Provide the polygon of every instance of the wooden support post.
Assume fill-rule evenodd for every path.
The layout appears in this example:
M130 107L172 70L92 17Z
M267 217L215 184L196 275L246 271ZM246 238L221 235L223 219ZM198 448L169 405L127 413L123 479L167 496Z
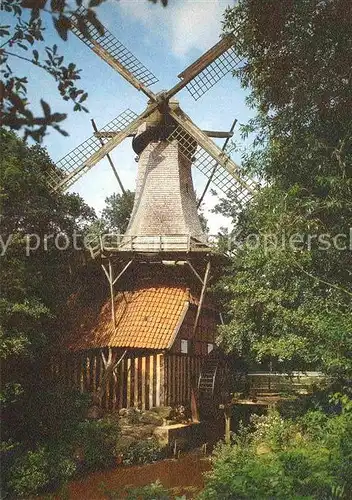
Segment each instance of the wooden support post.
M133 260L130 260L125 266L122 270L115 278L113 281L113 284L114 286L119 279L124 274L131 264L132 264Z
M109 282L110 288L111 302L111 306L112 322L114 331L115 333L116 327L115 309L114 298L114 291L113 284L114 286L113 277L113 271L111 261L109 258Z
M198 403L197 398L198 400L196 391L194 387L192 387L191 392L191 414L192 422L194 422L196 423L200 421L199 414Z
M205 295L211 267L211 261L209 260L206 267L204 278L202 281L202 288L198 306L194 325L192 334L190 338L190 355L194 354L195 350L195 336ZM193 382L191 390L191 413L193 422L199 422L199 415L197 391L195 388L195 384ZM194 268L191 266L192 270Z
M193 272L198 279L202 284L203 286L203 280L192 264L191 262L187 260L187 262Z
M198 201L197 208L199 208L203 201L205 195L207 191L215 173L218 166L217 160L214 164L213 169L209 178L206 184L202 194ZM229 141L230 137L232 137L234 128L237 122L237 119L235 119L231 127L229 134L226 139L222 147L222 151L225 152L227 145Z
M116 372L117 369L122 362L124 358L127 353L126 349L117 361L117 352L113 353L113 350L110 346L108 349L108 356L107 358L102 349L101 352L101 356L103 363L100 373L101 376L98 387L94 395L94 401L101 406L103 396L106 392L108 399L109 384L112 378L114 378L115 382L117 381ZM114 386L116 391L116 383Z
M225 442L229 444L231 441L231 424L232 406L230 405L226 405L224 409L225 425Z
M211 267L211 261L209 260L206 267L203 283L200 297L197 310L194 326L193 328L192 339L194 339L196 332L202 307L204 300L206 289L208 283L209 275Z
M142 410L146 410L146 376L147 378L146 369L146 356L142 356L142 361L141 386L141 406Z
M161 369L160 360L161 356L162 355L158 354L156 356L156 389L155 406L158 407L160 406L160 395L161 389L160 391L161 385Z
M115 176L118 182L119 186L121 190L125 196L126 192L118 174L109 153L107 153L106 156ZM104 142L102 138L102 137L97 135L98 130L94 120L95 119L91 119L91 121L95 134L98 138L102 146L104 146Z
M106 276L109 283L111 302L111 306L112 322L114 330L115 332L116 326L115 310L114 297L114 286L120 277L124 274L131 264L132 264L133 260L131 260L127 263L119 274L114 278L113 274L113 270L111 262L111 258L108 261L108 272L107 270L103 264L102 263L102 268Z
M167 404L166 399L165 382L166 384L165 377L165 369L166 365L165 361L165 357L164 353L157 356L160 356L160 396L159 398L160 406L166 406Z

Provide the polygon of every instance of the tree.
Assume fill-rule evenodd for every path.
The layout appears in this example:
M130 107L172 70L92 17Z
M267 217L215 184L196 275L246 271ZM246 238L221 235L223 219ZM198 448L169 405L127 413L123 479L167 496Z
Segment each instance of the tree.
M82 232L95 218L94 210L87 206L79 196L72 194L52 194L47 187L45 174L48 168L55 168L45 150L37 145L30 147L12 133L1 130L0 139L2 155L0 160L1 210L0 248L1 254L0 278L1 288L0 313L0 353L2 361L3 379L1 397L5 410L12 415L8 420L8 426L3 426L2 438L16 440L23 427L17 425L22 416L19 408L35 389L35 383L40 371L39 367L46 360L51 344L59 339L61 329L58 319L70 295L79 285L77 278L80 268L79 252L74 249L74 231Z
M117 232L120 234L124 234L127 228L131 215L134 201L135 193L128 190L122 194L117 194L115 193L105 199L105 207L102 212L102 218L108 230Z
M266 360L270 358L283 368L314 366L342 379L352 378L352 331L350 225L352 218L352 127L348 110L352 104L351 59L351 4L344 0L328 0L324 1L296 0L287 2L270 0L264 4L259 0L241 0L237 6L226 11L224 28L236 36L235 49L244 62L237 72L243 86L251 91L248 102L257 112L256 117L242 129L243 135L254 134L253 146L243 158L244 169L262 178L265 186L240 215L233 213L231 198L220 201L217 210L233 217L238 225L238 249L229 273L220 286L228 313L228 324L221 329L220 337L227 347L251 359Z
M213 467L211 472L207 474L204 491L199 495L199 500L235 499L239 498L245 500L293 499L308 500L327 498L335 498L346 499L350 497L352 485L351 476L351 464L352 410L351 401L344 397L345 402L338 406L335 401L330 400L330 413L326 415L321 411L308 411L302 418L283 419L277 410L269 410L267 415L252 415L248 427L242 427L230 444L219 443L214 452L212 461Z
M202 202L198 207L198 215L200 222L202 230L205 234L208 234L209 232L208 220L204 213L204 207ZM199 204L199 200L197 198L197 205Z
M1 124L13 130L22 130L26 139L30 135L37 143L42 140L49 125L64 135L68 134L61 129L59 124L66 118L65 114L52 112L48 103L41 100L43 116L35 116L29 107L27 99L27 88L28 80L26 76L17 76L11 68L11 62L15 57L31 64L38 66L51 75L57 83L58 90L63 99L74 101L74 111L88 111L82 103L87 99L87 93L76 87L76 83L80 78L80 71L72 61L66 65L64 61L64 56L58 53L57 45L49 46L44 46L45 27L41 16L44 11L50 13L56 32L62 40L67 40L70 23L70 17L74 20L82 33L86 33L90 25L96 27L102 34L104 29L91 8L78 14L75 9L81 5L82 1L76 0L76 4L73 9L66 1L52 0L49 9L46 4L48 0L4 0L1 4L1 11L7 13L9 20L7 25L0 26L0 37L4 40L0 47L0 59L2 80L0 84L0 98L2 103L1 118ZM90 6L99 5L103 0L91 0ZM15 17L15 24L11 18Z
M61 122L66 118L66 114L53 112L47 102L40 100L43 116L35 116L30 107L27 97L27 89L28 79L25 74L20 76L14 72L11 66L11 61L16 58L39 67L52 76L57 83L57 89L63 99L74 103L74 111L89 111L84 105L88 95L84 90L77 87L77 82L80 78L80 71L74 62L66 63L63 55L59 54L57 45L45 46L45 31L46 27L42 18L44 12L50 15L55 31L62 40L67 41L71 21L75 22L80 32L84 35L88 34L89 27L95 27L99 33L104 34L104 28L98 19L93 8L99 6L105 0L90 0L86 10L76 11L82 4L82 0L76 0L73 4L65 0L8 0L1 0L0 11L8 16L8 24L0 25L0 56L1 75L0 88L0 97L1 107L0 122L2 126L6 126L13 130L22 131L25 139L29 136L37 142L41 142L49 126L64 135L68 135L60 126ZM167 1L162 0L162 4L166 7Z

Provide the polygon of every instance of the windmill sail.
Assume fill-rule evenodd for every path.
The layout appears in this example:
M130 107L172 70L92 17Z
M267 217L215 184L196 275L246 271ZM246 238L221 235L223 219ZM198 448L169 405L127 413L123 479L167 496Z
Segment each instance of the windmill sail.
M117 40L111 32L105 28L103 36L93 25L86 26L87 30L87 37L82 33L72 17L71 22L71 31L91 49L94 51L95 47L95 42L110 55L110 57L121 64L137 79L144 85L150 86L159 81L158 78L139 61L119 40ZM79 15L86 15L87 11L84 7L80 7L75 13Z
M199 98L225 75L236 67L242 61L235 53L233 35L226 35L222 39L187 68L179 75L180 81L167 92L161 92L157 95L148 87L159 80L119 41L107 30L102 34L95 24L82 22L82 17L89 21L89 11L81 6L71 17L71 31L133 86L146 94L149 98L149 104L145 111L138 116L133 111L128 110L104 127L102 132L114 134L105 145L101 145L101 135L94 135L72 151L58 162L56 170L52 171L49 181L52 188L56 190L66 189L97 163L124 139L136 131L154 112L163 115L169 115L177 125L169 138L171 142L175 140L181 143L180 151L189 160L190 156L195 156L194 165L225 193L230 190L235 193L239 204L246 202L258 187L255 181L244 175L239 166L199 129L179 107L170 105L172 97L186 86L195 99Z
M179 78L187 80L189 75L191 77L189 82L185 86L195 100L197 100L227 74L235 69L241 61L241 58L237 56L233 44L235 39L229 34L219 42L179 75ZM207 63L203 69L204 63ZM200 73L198 67L201 69Z
M196 143L193 137L182 127L178 125L166 139L170 142L177 141L179 145L181 154L193 162L193 165L197 167L206 177L212 176L212 183L226 195L231 191L239 205L243 205L252 198L253 193L257 188L257 184L250 178L242 173L239 167L232 173L219 164L214 170L214 156L209 154L203 147ZM229 161L230 157L226 153L222 153L222 159Z
M73 150L66 155L55 164L58 168L54 171L51 171L50 177L48 177L48 183L53 190L64 190L68 188L87 172L92 166L86 166L85 163L94 153L101 149L101 140L95 135L93 135ZM136 119L138 115L129 109L127 109L117 117L102 128L102 131L111 131L122 130L128 126L132 121Z

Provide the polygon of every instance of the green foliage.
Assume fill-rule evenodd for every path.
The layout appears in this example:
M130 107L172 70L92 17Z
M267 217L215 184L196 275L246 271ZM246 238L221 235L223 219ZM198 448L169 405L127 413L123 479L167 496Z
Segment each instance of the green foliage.
M33 442L39 443L54 442L62 440L68 442L73 439L77 432L77 426L85 419L90 401L90 396L87 394L82 394L76 390L70 390L62 386L51 386L48 384L37 384L35 393L29 394L25 394L20 402L15 408L15 416L17 431L17 437L23 441L28 443Z
M6 126L13 130L23 131L24 138L30 137L37 142L41 142L49 126L64 135L68 135L59 125L67 116L62 113L52 112L49 104L41 99L42 116L34 116L27 94L28 77L24 76L19 76L13 68L12 62L17 59L24 61L28 64L37 66L53 77L57 85L57 89L60 95L64 100L73 102L73 110L88 112L85 104L88 94L82 89L77 88L77 82L80 78L80 71L74 62L64 63L64 56L58 53L58 48L56 44L49 46L45 45L45 32L48 28L45 23L51 19L55 33L62 41L67 41L72 20L82 35L87 36L91 27L95 28L100 34L104 34L104 28L93 9L100 5L105 0L91 0L85 5L86 10L77 11L82 5L82 0L71 2L64 0L20 0L2 0L0 7L5 24L0 25L0 64L1 68L0 93L2 104L0 117L2 125ZM161 0L163 6L167 6L167 0ZM44 11L46 16L41 17ZM158 0L152 0L155 4Z
M106 225L106 229L111 232L112 231L116 232L119 234L124 234L127 228L132 211L135 193L128 190L123 194L117 194L115 193L105 199L105 207L102 212L102 218Z
M16 460L12 467L9 475L8 486L10 491L21 497L32 495L45 491L49 488L55 488L72 477L76 471L76 465L73 460L69 455L69 449L62 446L56 448L50 447L39 447L33 451L29 451L20 458Z
M108 467L113 465L116 453L116 446L119 430L118 424L116 420L107 418L100 420L87 420L79 423L76 429L75 442L82 456L82 465L85 470L94 470Z
M74 231L81 231L95 219L94 211L76 195L52 194L48 188L44 177L49 169L55 168L45 150L37 145L30 147L12 133L1 130L0 189L1 218L0 237L0 277L1 289L0 312L0 350L3 380L0 396L2 403L3 422L2 427L3 452L2 463L6 473L14 468L26 470L32 466L38 468L32 479L40 483L42 477L45 484L53 480L55 469L48 465L55 460L47 456L60 440L68 439L78 421L82 420L87 406L87 399L60 388L51 387L46 378L42 377L51 349L55 348L65 325L59 325L58 318L69 297L77 288L82 269L77 260L77 254L72 247L64 252L57 249L53 238L62 233L71 236ZM26 234L37 234L40 241L38 249L26 255ZM51 236L44 248L45 235ZM15 468L13 460L17 457L18 461ZM28 482L32 475L28 472Z
M68 395L60 399L60 403L68 405L61 409L61 417L53 413L47 414L46 427L44 425L44 417L37 423L43 433L37 432L32 437L32 448L28 450L23 446L9 444L2 450L3 458L2 462L4 490L9 495L26 496L55 490L63 485L78 472L86 472L104 468L114 465L119 430L117 421L107 418L94 421L82 420L82 397L76 397L73 393L70 400ZM47 403L45 414L51 406L54 411L60 409L58 396L54 407ZM53 419L51 426L49 420L50 415Z
M224 346L251 361L273 361L276 368L283 369L314 367L324 371L343 382L352 378L352 298L351 252L349 248L350 228L352 217L352 132L350 116L347 111L352 98L351 74L347 70L351 64L351 38L344 13L348 6L346 0L321 1L297 0L288 3L269 0L263 9L261 0L242 0L233 8L226 10L224 30L234 33L236 40L234 47L243 62L237 73L243 86L250 90L249 105L256 110L257 116L241 130L244 136L251 134L254 143L243 156L243 169L263 180L264 186L242 213L237 212L230 193L228 198L220 201L217 210L232 217L237 227L237 250L232 263L217 290L227 312L226 325L220 328L220 339Z
M138 441L132 444L124 451L123 456L123 460L124 464L128 465L139 464L145 464L154 462L161 459L164 455L163 450L154 438L150 439Z
M47 470L47 459L45 450L42 448L35 452L29 451L23 459L17 462L12 470L11 478L9 482L9 486L17 495L22 496L35 493L47 484L48 479Z
M1 124L15 130L22 130L25 138L29 137L40 143L46 133L48 127L52 127L63 135L69 135L58 125L66 118L65 114L52 112L49 104L41 99L42 116L35 116L29 106L27 95L28 78L17 75L12 66L12 61L17 58L36 66L52 76L57 83L57 89L62 98L67 101L71 100L74 104L74 111L89 111L83 104L87 97L87 93L76 87L76 83L80 78L80 71L73 62L65 64L63 55L59 54L57 45L45 46L45 26L41 15L47 0L4 0L1 4L1 10L7 18L8 24L0 26L0 37L2 41L0 51L0 59L2 79L0 83L0 92L3 102L1 113ZM56 32L62 40L66 41L70 25L70 15L74 18L81 33L85 33L90 25L96 27L101 34L105 31L98 20L94 11L90 8L85 12L78 14L74 11L83 2L76 0L76 6L69 5L65 0L52 0L49 12ZM94 0L94 6L100 4L103 0ZM29 17L26 11L29 7L32 10Z
M205 234L208 234L209 232L208 220L205 215L204 212L204 205L202 202L199 206L199 199L197 199L198 211L198 215L200 222L202 230Z
M63 233L71 238L75 231L83 233L96 218L93 210L76 195L53 194L48 189L45 178L48 169L56 169L45 150L38 146L29 147L13 134L1 130L1 149L3 154L0 161L1 203L1 257L0 275L1 289L0 312L0 351L5 370L1 396L4 421L2 428L2 461L5 487L15 496L32 494L57 487L75 472L76 468L89 470L113 464L118 429L116 423L104 420L93 422L85 421L90 397L66 389L61 385L53 386L43 374L52 351L57 355L57 344L65 327L61 312L66 307L68 299L81 286L80 273L87 271L79 263L78 252L71 247L64 252L59 250L54 243L54 238ZM40 241L38 249L26 254L26 234L37 234Z
M2 463L3 483L6 491L12 494L21 495L27 495L58 487L74 474L76 470L75 450L76 446L74 441L79 423L85 418L89 400L87 396L74 391L69 391L61 387L48 387L38 385L33 393L22 393L20 397L9 401L6 417L11 420L11 426L6 426L5 431L11 437L2 449ZM10 432L14 427L17 432ZM15 437L17 442L12 441Z
M323 499L342 498L347 499L352 491L351 475L352 469L351 439L352 435L352 415L349 401L340 414L329 417L320 411L311 412L296 421L282 419L278 413L273 412L266 416L253 416L251 427L242 429L231 445L220 444L214 452L214 468L208 475L205 489L199 498L206 499L231 499L235 498L248 499Z

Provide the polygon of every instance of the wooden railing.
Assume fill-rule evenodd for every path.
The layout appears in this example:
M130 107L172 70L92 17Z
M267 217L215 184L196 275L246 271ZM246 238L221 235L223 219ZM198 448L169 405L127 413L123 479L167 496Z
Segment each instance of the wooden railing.
M247 374L247 388L250 394L275 393L284 393L288 392L293 393L306 393L311 391L313 386L322 381L325 377L319 372L308 371L306 372L295 372L289 373L265 372L253 372Z
M204 241L204 237L195 238L188 234L184 235L179 234L175 235L170 234L166 235L131 235L109 234L94 236L86 240L86 245L89 249L93 258L101 253L126 252L154 253L167 252L203 252L216 251L215 245Z

